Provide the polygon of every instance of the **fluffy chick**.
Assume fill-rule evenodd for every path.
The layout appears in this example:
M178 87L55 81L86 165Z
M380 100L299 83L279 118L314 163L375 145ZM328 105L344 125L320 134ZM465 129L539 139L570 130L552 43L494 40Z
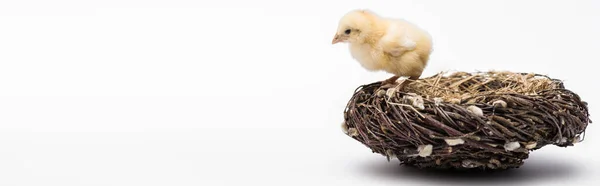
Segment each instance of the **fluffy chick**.
M429 57L432 51L432 38L426 31L411 23L402 19L397 19L382 17L368 10L361 9L348 12L340 19L336 33L331 44L342 43L348 43L351 55L355 59L366 69L370 71L384 71L395 75L390 78L382 81L382 85L393 84L400 77L408 76L409 81L405 81L397 87L401 89L413 81L419 79L429 60Z

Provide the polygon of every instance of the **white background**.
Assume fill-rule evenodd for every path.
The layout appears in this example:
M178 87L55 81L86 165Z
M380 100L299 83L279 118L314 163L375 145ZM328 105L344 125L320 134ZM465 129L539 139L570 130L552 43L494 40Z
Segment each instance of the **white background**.
M130 0L76 1L0 0L0 186L167 185L341 185L536 184L552 185L593 183L600 175L597 145L600 141L597 127L591 123L584 142L569 148L546 147L533 153L521 169L497 174L458 174L425 172L400 167L343 134L340 128L344 106L357 86L389 77L388 73L368 73L352 59L345 45L330 45L339 19L345 12L357 8L368 8L384 16L404 18L428 30L434 38L434 52L424 77L445 70L461 71L506 70L546 74L564 80L567 86L589 102L593 121L597 114L597 70L600 36L600 1L503 0L499 1L434 0L394 1L274 1L266 0L205 2L188 0L152 1Z

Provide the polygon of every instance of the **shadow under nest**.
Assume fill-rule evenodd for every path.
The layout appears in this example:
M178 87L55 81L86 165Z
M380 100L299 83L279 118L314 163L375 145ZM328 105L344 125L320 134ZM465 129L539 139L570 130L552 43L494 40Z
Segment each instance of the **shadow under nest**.
M440 74L414 81L401 91L393 87L389 88L382 87L380 82L359 86L349 101L344 113L345 120L342 127L346 134L370 148L375 153L379 153L389 158L397 158L405 165L421 168L452 169L501 169L518 168L529 156L529 152L551 144L561 147L571 146L583 140L585 129L590 121L587 105L577 94L566 89L561 81L537 74L502 72L481 72L477 73L458 72L451 74Z

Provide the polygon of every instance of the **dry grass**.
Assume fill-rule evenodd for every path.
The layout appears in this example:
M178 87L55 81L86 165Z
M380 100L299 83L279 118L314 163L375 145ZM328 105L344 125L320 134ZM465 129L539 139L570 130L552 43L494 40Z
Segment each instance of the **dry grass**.
M466 99L470 97L487 94L506 93L515 93L527 95L534 95L538 94L542 91L553 89L562 88L563 84L544 75L506 72L491 71L489 72L482 72L474 73L458 72L450 74L443 73L430 77L420 79L407 88L405 91L410 92L417 92L427 98L434 97L439 97L447 101L454 99Z
M523 165L523 160L528 158L530 152L549 144L565 147L584 140L582 135L590 121L586 103L580 100L578 95L564 88L562 81L535 74L525 74L506 72L485 72L473 73L457 72L452 74L442 74L417 80L400 92L393 88L384 88L377 82L359 87L349 102L344 114L345 120L343 127L346 134L366 145L376 153L382 154L390 158L398 158L403 164L417 167L500 169L515 168Z

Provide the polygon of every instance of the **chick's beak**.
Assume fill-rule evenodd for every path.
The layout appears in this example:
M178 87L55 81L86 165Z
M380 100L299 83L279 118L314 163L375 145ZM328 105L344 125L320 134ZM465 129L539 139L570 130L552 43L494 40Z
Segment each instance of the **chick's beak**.
M340 38L338 34L336 34L333 39L332 42L332 44L336 44L336 43L340 42Z

